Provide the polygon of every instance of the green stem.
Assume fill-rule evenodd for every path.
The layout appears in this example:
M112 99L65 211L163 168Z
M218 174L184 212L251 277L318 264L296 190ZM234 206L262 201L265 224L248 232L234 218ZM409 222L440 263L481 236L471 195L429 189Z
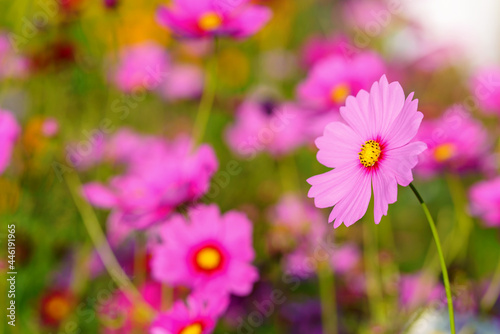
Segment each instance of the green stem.
M499 258L495 272L488 288L481 300L481 307L484 312L488 312L495 303L500 293L500 260Z
M321 305L323 333L326 334L338 334L336 301L335 290L335 281L333 272L330 266L325 261L318 263L318 275Z
M193 133L194 139L194 144L193 148L200 144L203 139L210 115L210 114L215 97L217 82L217 46L218 42L215 38L215 49L213 54L207 61L205 75L205 83L201 100L199 106L197 115L195 120Z
M130 301L144 305L151 313L152 318L156 311L150 307L148 303L144 301L141 295L121 267L116 258L102 230L98 220L92 208L80 195L81 184L78 176L74 173L66 173L65 180L75 204L80 212L81 217L95 248L108 272L119 288L123 291Z
M423 199L415 187L410 183L410 188L414 193L422 207L430 226L436 245L440 261L446 293L448 306L451 333L454 334L456 333L455 329L455 325L453 303L451 292L450 284L445 260L443 254L439 237L436 227L435 223Z

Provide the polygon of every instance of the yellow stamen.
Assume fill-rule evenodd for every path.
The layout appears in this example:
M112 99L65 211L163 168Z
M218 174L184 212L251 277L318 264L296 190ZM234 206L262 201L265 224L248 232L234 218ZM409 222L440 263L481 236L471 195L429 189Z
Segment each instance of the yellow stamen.
M346 98L350 95L350 87L346 84L342 83L332 88L330 95L331 100L335 103L340 104L344 102Z
M183 329L182 330L179 334L201 334L203 330L202 326L198 323L193 324L189 325Z
M454 145L450 143L445 143L447 144L442 144L438 146L434 149L434 157L436 161L440 162L444 162L450 159L455 153L456 149L455 145Z
M365 167L371 167L375 165L375 164L379 159L381 152L381 148L379 143L373 140L368 140L370 141L366 141L364 145L362 145L361 150L359 153L359 157L361 164Z
M217 13L213 12L208 12L203 14L200 18L198 22L199 27L204 30L207 31L211 31L215 30L220 27L222 23L222 19Z
M222 260L222 257L220 253L217 249L210 247L206 247L199 251L196 256L196 262L200 268L204 269L205 270L212 270L217 268L220 264Z

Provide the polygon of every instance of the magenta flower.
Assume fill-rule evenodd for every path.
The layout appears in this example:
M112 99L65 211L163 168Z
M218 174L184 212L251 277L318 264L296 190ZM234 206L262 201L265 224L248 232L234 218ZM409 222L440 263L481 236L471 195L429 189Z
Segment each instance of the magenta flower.
M418 307L424 306L430 302L444 300L445 298L445 290L442 284L435 282L433 278L425 275L424 273L419 273L415 274L402 276L400 282L400 302L401 306L408 310L413 310Z
M187 304L182 301L177 301L168 312L160 314L153 323L150 329L150 334L211 334L216 324L218 319L227 307L228 302L228 298L215 298L212 296L208 298L197 296L189 296L187 299Z
M9 165L14 145L21 132L21 129L17 121L11 112L4 110L0 109L0 174L4 172L8 165Z
M231 149L238 155L251 158L255 156L258 152L266 151L270 153L274 156L279 156L287 154L300 146L305 142L304 129L306 123L305 116L302 109L292 103L277 104L272 101L267 101L259 102L248 100L241 105L238 109L236 117L236 122L226 130L226 140Z
M320 37L314 36L308 39L302 50L302 61L305 66L309 68L328 57L335 55L346 57L350 56L348 53L353 47L347 36L341 35L337 35L329 38Z
M470 82L470 87L473 94L478 105L482 110L484 112L488 114L495 114L500 115L500 85L498 84L500 81L500 67L487 67L479 70L472 78Z
M370 201L372 188L374 195L374 222L379 223L383 215L387 215L388 205L397 201L397 185L407 186L413 181L412 168L418 163L418 155L426 149L426 143L413 141L424 114L417 111L418 100L412 100L413 92L406 99L401 85L397 82L389 83L384 75L380 80L372 85L370 92L362 90L355 97L351 96L347 98L345 107L340 108L340 114L344 122L332 122L325 128L324 135L316 140L316 144L319 149L317 156L319 162L333 170L307 179L312 186L307 196L315 198L315 205L320 208L334 207L329 217L329 222L334 221L335 228L343 223L348 227L363 217Z
M0 79L19 78L23 78L27 76L29 71L29 62L27 58L18 54L16 50L13 49L7 33L0 31Z
M479 182L472 186L469 194L471 202L471 210L472 214L479 216L486 222L487 226L494 227L500 227L500 177L496 177L495 179Z
M171 30L180 37L199 38L217 36L228 36L236 38L245 38L254 34L262 28L270 19L272 15L271 11L266 7L252 4L249 0L228 1L224 0L173 0L171 6L161 6L158 11L157 18L160 24Z
M200 97L202 93L204 84L204 75L202 69L198 66L186 64L176 64L170 69L169 74L165 79L163 85L160 85L159 92L167 101L174 101L188 99L192 99Z
M385 66L383 60L375 53L371 52L367 52L353 56L351 60L339 55L335 55L327 58L319 62L313 67L306 80L299 85L297 93L299 98L305 103L322 110L327 110L344 105L345 100L348 96L357 94L360 89L368 89L373 82L379 79L381 75L385 72Z
M176 207L184 203L193 201L198 199L208 191L210 179L218 167L217 160L212 148L207 145L201 145L197 150L193 151L191 142L188 138L180 137L172 143L165 142L161 139L153 137L138 137L132 133L120 132L119 137L123 146L119 147L119 143L115 140L111 142L116 149L116 160L125 163L126 171L123 175L113 177L107 185L96 182L87 183L83 188L83 193L89 202L94 206L112 210L108 223L110 241L119 242L133 230L146 228L157 222L164 220Z
M449 170L459 172L480 170L487 167L488 139L487 132L479 121L473 119L469 113L460 106L455 106L448 109L440 119L423 122L421 127L417 135L417 139L426 143L429 149L418 157L420 161L416 169L417 172L425 176L432 176L441 171Z
M121 290L116 290L112 297L104 299L106 302L100 306L98 312L100 323L103 327L103 333L108 334L113 334L132 333L137 330L143 333L147 331L151 323L152 316L151 312L146 305L132 302ZM161 284L151 281L144 284L139 290L143 299L149 306L153 310L159 311L161 304Z
M170 61L167 53L162 46L152 42L145 42L145 43L134 45L121 50L119 62L111 73L111 80L120 90L126 93L130 93L136 90L144 89L149 90L154 90L158 88L168 76L168 72L170 67Z
M199 292L216 292L220 294L229 293L241 296L248 295L251 291L254 283L258 278L258 271L251 263L255 256L252 244L252 224L244 214L234 211L221 215L216 204L207 206L199 206L190 210L187 218L179 214L175 215L161 228L160 232L163 243L153 248L152 267L152 274L155 279L176 286L180 285L189 287Z

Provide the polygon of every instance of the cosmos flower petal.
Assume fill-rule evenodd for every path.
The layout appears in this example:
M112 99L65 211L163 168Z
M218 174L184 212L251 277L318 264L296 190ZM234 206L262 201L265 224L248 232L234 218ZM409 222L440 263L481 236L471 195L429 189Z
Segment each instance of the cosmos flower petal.
M428 146L422 142L412 142L405 146L395 149L386 152L383 166L392 172L395 176L398 184L404 186L408 186L413 181L412 168L414 168L418 162L418 155L424 151Z
M323 136L317 139L315 143L319 150L317 156L319 162L328 167L333 168L341 166L347 163L352 163L358 161L357 153L358 153L362 144L364 143L360 136L356 133L351 128L344 124L339 122L332 122L326 126Z
M345 121L360 137L364 138L373 139L373 135L374 131L372 129L373 120L374 116L372 111L372 107L370 103L370 94L366 91L362 90L355 96L357 97L349 96L346 100L346 106L340 108L340 114Z
M334 228L339 227L343 222L346 226L350 226L363 217L367 210L371 196L371 178L369 173L361 172L351 179L355 186L352 191L351 191L335 205L329 217L329 222L334 221Z
M382 136L382 141L386 142L388 146L388 149L399 147L408 143L414 138L417 133L423 118L423 114L417 111L418 100L412 100L413 96L412 92L406 100L402 110L383 137Z
M308 178L307 182L312 185L307 197L314 198L316 207L323 208L329 207L336 204L350 192L355 188L355 184L351 181L355 177L365 172L361 168L360 163L348 166L344 168L338 168L328 172Z
M258 272L256 268L246 263L243 262L236 265L232 266L229 271L229 275L231 284L231 288L232 292L236 295L243 296L250 294L252 290L254 283L258 280L259 276Z
M249 6L247 9L243 10L241 14L237 16L237 19L230 23L228 25L226 29L229 31L236 31L233 37L240 38L244 38L252 35L259 31L262 27L268 23L272 16L272 13L270 9L264 6L254 5L256 6Z
M92 182L87 184L82 187L82 192L84 196L92 205L103 208L110 208L114 206L117 202L116 195L107 187L97 182Z
M373 174L372 181L373 190L374 198L374 219L376 224L380 223L381 219L383 215L387 215L388 209L388 205L396 202L397 198L397 183L395 178L391 176L386 175L381 169L379 172Z
M384 74L379 82L375 82L372 86L370 93L370 102L372 106L371 110L375 113L374 122L372 129L376 131L377 135L384 136L402 110L405 102L405 96L401 85L397 82L388 83L386 76Z

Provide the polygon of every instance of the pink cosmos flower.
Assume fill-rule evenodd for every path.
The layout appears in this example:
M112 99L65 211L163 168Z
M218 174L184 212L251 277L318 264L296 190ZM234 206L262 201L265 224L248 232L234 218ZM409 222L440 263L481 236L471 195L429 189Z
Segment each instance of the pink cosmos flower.
M160 94L168 101L173 101L198 98L202 94L204 83L204 77L202 69L198 66L186 64L180 64L178 65L173 65L169 72L169 75L165 78L164 83L159 89Z
M195 38L199 38L217 36L230 36L236 38L245 38L254 34L258 31L270 20L272 13L267 7L252 4L249 0L240 0L229 2L225 0L173 0L171 6L161 6L158 11L157 18L160 24L171 30L176 34L182 37Z
M355 55L350 60L343 56L335 55L327 58L319 62L313 67L306 80L299 85L297 92L299 98L305 103L307 103L316 108L326 110L342 106L348 96L357 94L359 90L366 89L385 72L385 66L383 61L376 53L370 52L366 52Z
M111 73L111 80L120 90L126 93L130 93L135 90L142 89L153 90L158 88L164 81L167 76L170 66L169 56L162 46L152 42L146 42L144 43L131 46L124 49L120 52L120 57L119 62Z
M479 216L486 222L487 226L494 227L500 227L500 177L497 177L491 180L482 181L472 186L469 194L471 202L471 210L473 214Z
M98 312L100 323L103 327L103 333L108 334L114 334L133 333L137 330L144 334L150 326L153 315L151 311L145 305L133 302L120 290L116 290L111 299L100 307ZM159 311L161 306L161 284L152 281L148 281L139 289L144 301L154 310Z
M339 108L343 122L334 122L327 125L323 136L315 140L319 150L317 157L318 161L333 170L307 179L312 186L307 196L315 198L315 205L320 208L334 207L329 217L329 222L334 221L335 228L343 223L348 227L363 217L370 201L372 188L374 195L374 217L377 225L383 215L387 215L388 205L397 201L397 185L407 186L413 181L412 168L418 163L418 155L426 149L426 144L422 142L414 142L413 139L417 132L424 114L417 111L418 100L412 100L413 92L406 99L401 85L396 81L389 84L385 75L372 85L370 92L362 90L355 96L348 96L345 107Z
M303 144L305 140L304 131L305 121L303 110L297 106L291 103L277 104L272 101L267 101L259 102L248 100L241 105L238 109L236 117L236 122L226 130L226 140L231 149L237 154L241 156L250 158L255 156L259 152L266 151L270 153L274 156L280 156L288 153L292 151Z
M193 152L190 138L180 137L172 143L153 137L136 137L132 134L121 133L120 135L123 145L116 153L116 159L125 163L126 170L124 174L113 177L107 185L96 182L87 183L83 188L83 194L93 206L112 210L108 220L108 233L111 242L119 242L135 229L144 229L155 223L164 220L178 205L196 200L208 191L210 179L217 169L218 165L213 149L207 145L202 145ZM115 141L116 148L120 144Z
M152 267L152 275L156 280L177 286L181 285L189 287L198 292L209 292L221 295L229 293L241 296L248 295L251 291L254 283L258 278L258 271L251 263L255 256L252 244L252 224L244 214L234 211L221 215L216 205L203 206L201 205L188 211L188 218L178 214L174 215L160 230L163 243L153 248Z
M343 35L336 35L329 38L314 36L308 39L305 44L302 51L302 63L308 68L329 57L336 55L344 57L349 57L350 55L352 46L347 36Z
M42 131L43 135L50 138L51 137L56 136L59 131L59 125L58 121L54 118L53 117L49 117L45 119L44 120L42 126Z
M479 170L487 166L488 139L486 130L479 121L474 120L469 113L460 106L455 106L448 109L438 120L424 121L417 135L417 139L426 143L429 149L418 157L420 161L415 170L425 176L432 176L441 171L448 170L460 172L474 170Z
M409 310L413 310L418 307L434 301L438 301L445 298L445 291L442 284L434 282L433 278L421 273L410 275L402 275L400 282L400 305Z
M0 109L0 174L4 172L8 165L9 165L14 145L19 136L21 129L17 121L11 112L4 110Z
M3 32L0 32L0 79L15 78L23 78L27 76L29 69L29 64L28 59L24 57L17 54L16 50L13 49L7 33Z
M209 298L192 295L187 298L187 304L182 301L177 301L169 311L159 315L150 328L150 334L211 334L216 324L218 319L227 307L228 299L225 295L223 298Z
M487 67L481 69L475 73L470 82L470 87L478 105L486 114L495 114L500 115L500 85L498 84L500 81L500 67Z

